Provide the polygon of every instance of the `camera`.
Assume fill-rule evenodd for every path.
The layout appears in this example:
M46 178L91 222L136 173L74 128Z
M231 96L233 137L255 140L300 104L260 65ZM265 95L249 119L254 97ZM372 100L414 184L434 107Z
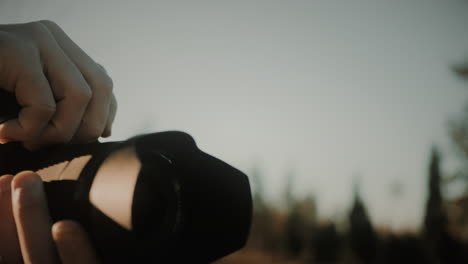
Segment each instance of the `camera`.
M31 152L22 147L21 142L11 142L0 146L0 174L15 174L25 170L36 171L43 179L49 210L53 221L72 219L78 221L88 233L100 259L104 263L208 263L227 255L243 247L248 237L252 215L252 199L248 176L226 163L200 150L191 136L178 130L136 136L124 141L56 145ZM0 103L5 109L0 109L0 122L13 118L19 109L6 94L0 96L0 100L7 100L9 105Z

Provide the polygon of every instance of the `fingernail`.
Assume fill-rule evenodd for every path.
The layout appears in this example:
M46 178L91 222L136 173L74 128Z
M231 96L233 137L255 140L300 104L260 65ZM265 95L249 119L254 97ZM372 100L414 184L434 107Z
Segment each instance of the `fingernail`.
M28 206L32 204L36 204L41 199L42 195L42 182L34 177L24 177L27 179L22 179L22 182L17 186L15 186L15 190L14 190L16 198L19 202L19 205L24 206Z
M52 227L52 232L55 233L59 234L60 233L74 233L80 231L80 227L76 222L69 220L63 220L59 222L56 222Z

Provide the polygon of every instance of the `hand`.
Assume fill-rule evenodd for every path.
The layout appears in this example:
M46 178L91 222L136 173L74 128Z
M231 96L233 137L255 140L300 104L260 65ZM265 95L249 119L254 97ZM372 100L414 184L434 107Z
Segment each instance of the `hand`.
M79 143L93 141L102 136L109 136L117 108L117 104L112 91L113 86L112 81L103 67L98 64L70 39L60 27L51 21L41 21L23 24L7 25L0 25L0 87L15 93L17 101L22 107L17 119L8 121L0 126L0 142L17 141L22 141L25 147L32 150L47 144L73 142Z
M82 263L98 263L97 259L86 234L76 222L67 220L58 222L52 225L40 176L32 172L22 172L15 176L7 175L0 177L0 255L5 263L23 263L27 264L44 263L50 264L57 263L67 264Z

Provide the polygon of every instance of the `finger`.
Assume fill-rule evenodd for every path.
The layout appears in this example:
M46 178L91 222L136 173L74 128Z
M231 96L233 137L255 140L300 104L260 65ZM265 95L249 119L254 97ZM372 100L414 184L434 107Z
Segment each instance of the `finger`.
M92 76L92 72L88 72L91 71L87 69L87 66L93 65L94 68L95 63L93 59L89 56L72 40L68 36L57 24L52 21L42 20L41 22L52 34L57 42L60 46L70 58L71 60L75 62L83 73L88 73ZM90 69L95 71L96 69ZM89 75L85 74L83 75Z
M112 130L112 125L114 121L116 115L117 109L117 102L114 95L112 95L112 98L111 103L109 107L109 115L108 119L106 123L106 127L105 128L102 136L104 137L108 137L111 136Z
M103 134L109 114L111 100L109 91L108 90L92 87L93 92L93 96L90 101L79 127L73 138L74 141L84 143L93 141L100 137Z
M22 260L20 248L19 244L12 210L11 201L11 190L10 188L13 177L12 175L5 175L0 177L0 244L0 254L3 258L4 263L21 263Z
M0 125L0 141L4 142L8 140L24 141L35 137L40 134L54 114L56 105L48 82L42 70L39 52L33 45L22 43L17 40L10 40L0 48L0 61L9 61L8 73L3 72L8 78L4 84L8 90L15 93L17 101L22 106L17 119L11 120ZM3 40L8 38L8 33L0 33Z
M52 237L50 232L51 228L51 220L49 215L43 188L42 182L39 176L32 172L28 171L17 174L14 178L12 184L12 196L13 212L23 258L25 264L42 263L57 263L57 258Z
M92 95L92 91L76 66L68 57L60 47L46 27L45 26L48 37L41 40L40 44L45 70L55 97L56 102L56 112L49 124L37 140L26 142L27 146L42 145L53 143L59 143L68 142L77 131Z
M113 84L105 69L86 54L79 46L75 44L59 26L53 22L49 21L41 21L52 33L57 42L67 55L75 64L80 71L92 90L93 96L84 115L79 129L74 137L74 141L81 142L86 142L93 141L103 134L109 118L112 95Z
M56 244L62 264L78 264L87 263L89 264L98 263L96 255L92 247L87 235L78 223L69 220L66 220L55 223L52 228L52 232L53 238Z

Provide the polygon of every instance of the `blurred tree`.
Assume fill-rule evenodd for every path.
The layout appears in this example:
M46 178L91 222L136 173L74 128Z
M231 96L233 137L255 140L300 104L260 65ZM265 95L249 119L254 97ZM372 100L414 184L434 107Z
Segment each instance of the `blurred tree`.
M354 188L354 203L349 216L350 225L349 230L349 245L355 256L365 264L373 262L376 256L378 243L378 239L368 215L367 210L360 196L359 189L359 183L355 179Z
M288 253L293 257L298 257L302 251L304 247L304 235L305 233L303 229L302 231L303 219L301 219L300 211L295 206L290 212L286 228L286 245Z
M302 200L296 201L289 212L288 220L287 221L285 231L285 236L286 248L290 256L294 258L299 256L310 244L311 235L314 231L316 222L316 204L314 199L309 196Z
M377 263L388 264L392 264L396 263L401 264L412 264L416 263L421 264L433 264L438 262L430 259L426 254L420 238L410 235L391 235L384 239L382 244L382 251L379 256Z
M424 234L427 240L432 241L432 243L439 241L441 235L445 229L446 221L446 217L445 215L440 187L441 180L440 165L440 156L435 146L432 150L431 154L428 177L429 175L428 184L428 195L426 205L426 209L424 221Z
M289 170L286 174L285 180L286 178L286 180L284 192L284 202L287 209L287 210L291 210L294 205L296 201L294 200L296 199L294 195L294 184L295 174L293 170Z
M460 156L463 161L461 166L457 172L448 179L449 183L460 179L464 181L466 185L465 193L468 194L468 102L464 109L459 116L452 120L449 124L449 134L451 139L460 155ZM468 80L468 65L464 66L456 67L454 70L457 75L463 79Z
M434 146L431 153L428 175L428 185L425 215L423 226L423 233L425 241L425 245L429 254L430 254L432 259L440 260L440 256L441 242L445 232L446 223L446 219L443 207L442 197L440 188L441 176L439 162L440 164L440 157L437 150Z
M341 239L339 234L334 223L330 222L317 228L315 232L312 245L313 247L313 263L335 263L340 258L341 252Z
M468 78L468 65L463 65L465 66L460 66L455 68L455 72L460 76L463 78Z
M441 183L440 156L436 148L433 148L431 155L429 168L428 191L428 196L426 206L426 213L424 221L424 236L427 249L432 259L436 260L440 263L466 263L466 250L463 244L455 238L451 236L448 230L448 225L447 214L440 188Z
M264 186L263 179L264 177L259 165L256 164L251 171L250 176L252 180L253 186L253 196L254 208L253 221L251 230L250 235L250 241L254 244L253 247L257 247L263 249L268 248L268 245L265 245L271 240L270 236L272 228L271 222L272 216L272 210L267 204L265 199Z
M265 202L264 197L265 196L264 189L263 174L258 164L255 164L251 170L250 176L253 187L253 192L254 206L255 204L257 209L258 208L265 206Z
M285 176L286 181L284 189L284 202L288 216L288 217L285 229L285 245L287 253L292 257L296 257L300 254L303 249L304 245L304 230L301 230L303 224L303 220L301 217L301 213L299 208L299 203L297 202L293 192L294 173L290 170Z

